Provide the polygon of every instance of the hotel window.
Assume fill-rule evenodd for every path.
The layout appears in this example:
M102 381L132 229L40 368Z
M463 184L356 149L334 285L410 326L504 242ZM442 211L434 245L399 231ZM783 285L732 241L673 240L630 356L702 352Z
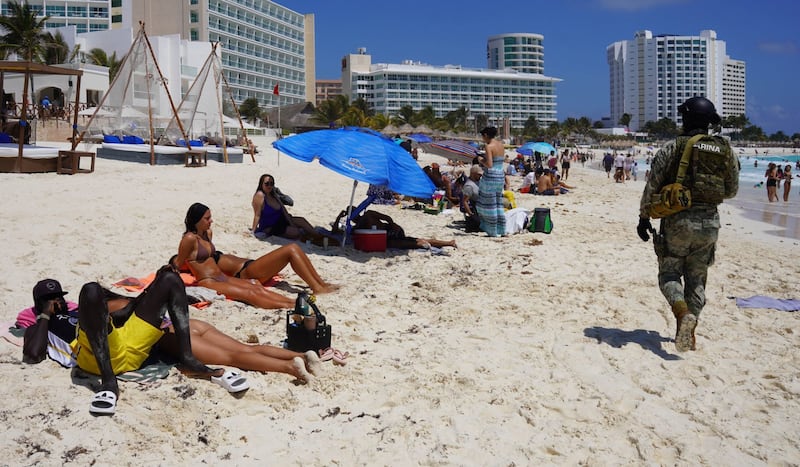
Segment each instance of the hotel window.
M48 5L46 9L46 14L49 16L65 16L66 8L63 6L50 6Z
M67 16L70 17L86 17L87 15L87 11L86 7L69 6L68 8L67 6ZM82 32L86 32L85 30Z
M198 14L196 11L192 11L191 13L190 11L190 22L193 23L197 23L198 21Z
M195 29L191 29L190 32L190 40L193 41L198 41L199 39L199 35L197 30Z
M122 5L122 0L111 0L111 7L121 7Z

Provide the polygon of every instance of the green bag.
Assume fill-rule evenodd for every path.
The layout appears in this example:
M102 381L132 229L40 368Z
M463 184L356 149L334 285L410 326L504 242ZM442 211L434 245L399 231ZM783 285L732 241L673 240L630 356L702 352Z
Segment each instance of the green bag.
M534 210L533 217L528 226L528 230L531 232L538 232L548 234L552 233L553 223L551 219L549 208L535 208Z

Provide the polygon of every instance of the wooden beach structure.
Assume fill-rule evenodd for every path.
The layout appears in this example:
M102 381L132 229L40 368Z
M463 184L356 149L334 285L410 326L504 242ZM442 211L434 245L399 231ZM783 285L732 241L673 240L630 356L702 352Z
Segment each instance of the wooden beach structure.
M17 139L16 143L3 143L0 147L0 172L9 173L29 173L52 172L66 173L89 172L94 170L94 154L88 153L92 158L91 169L78 169L81 157L87 157L85 153L75 151L76 142L79 102L83 70L58 67L33 62L19 61L0 61L0 88L4 88L4 82L6 74L23 74L22 105L16 122L6 123L2 131L12 128L15 134L9 135ZM33 145L25 144L31 133L30 124L28 120L29 92L31 85L31 78L36 75L64 75L76 77L76 87L74 111L72 117L72 149L68 151Z

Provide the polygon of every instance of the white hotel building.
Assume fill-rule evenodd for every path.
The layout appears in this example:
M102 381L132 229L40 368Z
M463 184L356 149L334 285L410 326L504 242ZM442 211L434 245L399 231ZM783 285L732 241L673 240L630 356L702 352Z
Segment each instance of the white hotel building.
M129 30L136 35L139 21L144 21L148 37L179 35L181 40L197 42L220 42L223 71L237 103L254 96L265 107L315 101L315 82L314 15L297 13L270 0L27 0L33 8L51 17L46 24L46 29L74 25L77 33L112 30ZM131 38L108 41L113 36L103 35L101 47L109 53L118 50L117 59L129 48ZM0 9L4 15L8 13L7 0L0 0ZM279 97L272 94L276 83L279 87Z
M557 121L556 110L557 98L555 86L561 79L545 76L538 73L528 73L509 68L501 69L480 69L466 68L459 65L434 66L417 62L407 61L400 64L373 64L365 49L360 49L358 53L345 56L342 60L342 92L352 101L362 96L375 112L391 116L396 115L402 106L409 105L416 111L430 105L438 118L461 107L468 109L468 126L474 123L477 116L485 116L491 124L501 127L506 121L511 128L522 128L529 117L533 116L543 127Z
M717 39L715 30L704 30L697 36L653 35L650 30L637 31L633 40L616 42L607 47L607 60L609 68L611 122L616 125L624 113L631 115L630 130L637 131L648 121L654 122L666 117L681 125L677 107L687 99L694 96L705 96L714 103L719 113L724 117L744 114L746 87L745 63L726 56L726 42Z
M666 117L680 125L681 121L677 107L687 99L694 96L704 96L713 101L718 113L724 117L743 114L745 106L745 62L738 60L733 60L726 54L725 41L718 40L716 32L709 30L701 31L699 36L654 35L649 30L637 31L633 40L612 43L606 50L609 72L611 107L611 122L616 125L625 112L631 116L630 130L637 131L648 121L654 122Z

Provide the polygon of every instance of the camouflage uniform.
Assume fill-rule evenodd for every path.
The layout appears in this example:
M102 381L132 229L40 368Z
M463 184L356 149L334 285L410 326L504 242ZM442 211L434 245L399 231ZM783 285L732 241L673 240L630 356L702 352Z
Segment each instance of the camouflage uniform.
M714 261L715 245L717 240L720 223L716 204L693 203L690 208L661 219L660 232L654 239L654 247L658 258L659 272L658 277L660 289L671 306L680 301L684 301L693 315L698 316L705 304L705 288L708 268ZM640 202L640 217L649 219L649 204L652 194L660 192L662 187L675 181L678 166L685 143L692 135L706 132L701 130L695 130L667 144L659 150L652 161L650 173ZM730 173L723 175L725 186L725 199L732 198L738 191L739 162L726 142L725 144L729 157L734 159Z

